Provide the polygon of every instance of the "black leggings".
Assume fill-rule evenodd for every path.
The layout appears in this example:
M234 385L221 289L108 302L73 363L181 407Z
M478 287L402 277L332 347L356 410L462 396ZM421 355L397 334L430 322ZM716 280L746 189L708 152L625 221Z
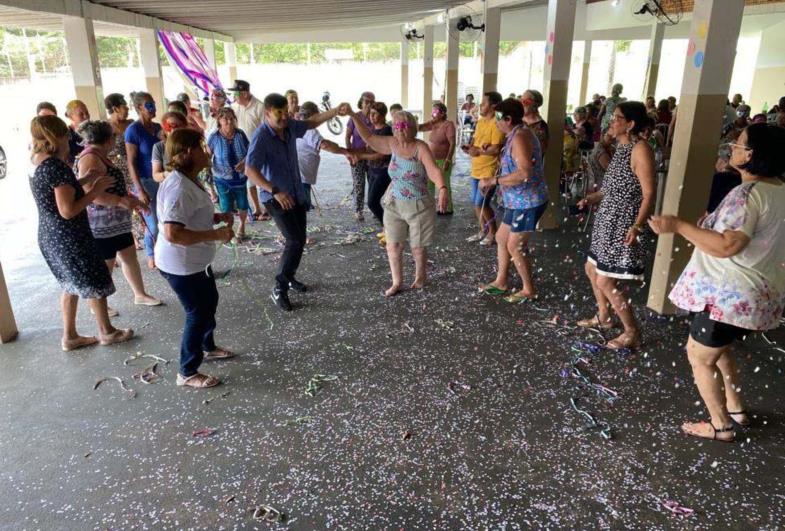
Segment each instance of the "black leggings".
M383 226L383 217L384 211L381 200L390 184L391 180L389 176L387 166L381 167L373 167L369 168L369 172L370 182L368 194L368 207Z

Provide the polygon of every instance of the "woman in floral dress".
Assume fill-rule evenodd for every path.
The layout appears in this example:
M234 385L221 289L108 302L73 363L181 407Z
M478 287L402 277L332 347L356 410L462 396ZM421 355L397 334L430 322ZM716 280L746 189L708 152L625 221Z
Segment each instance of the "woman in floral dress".
M33 173L30 178L30 186L39 214L38 244L44 259L62 289L61 306L64 326L61 347L65 352L97 343L105 345L128 340L133 336L133 331L113 328L108 314L106 298L116 290L106 264L101 258L89 224L86 208L95 198L114 184L109 176L98 176L81 186L66 161L70 155L68 126L56 116L40 116L33 119L31 124ZM88 300L95 315L99 330L99 338L79 335L76 328L77 303L80 297Z
M671 216L653 217L648 223L657 234L677 233L694 245L695 249L690 261L668 297L676 306L692 312L693 319L687 344L687 352L697 387L710 415L710 422L684 423L681 428L687 435L729 442L735 440L735 425L746 426L750 421L741 400L737 367L730 349L733 342L743 338L752 331L762 331L777 328L785 308L785 229L785 184L782 179L785 168L785 157L781 147L785 145L785 129L763 123L748 126L731 146L730 165L741 173L742 183L731 191L714 211L697 225Z
M124 138L125 130L133 121L128 119L129 108L123 94L115 93L106 96L104 101L108 116L108 120L115 134L113 147L108 154L108 158L116 168L122 172L127 189L131 189L132 184L128 170L127 157ZM142 249L142 242L144 238L144 228L142 219L138 211L135 209L131 211L132 231L136 250Z

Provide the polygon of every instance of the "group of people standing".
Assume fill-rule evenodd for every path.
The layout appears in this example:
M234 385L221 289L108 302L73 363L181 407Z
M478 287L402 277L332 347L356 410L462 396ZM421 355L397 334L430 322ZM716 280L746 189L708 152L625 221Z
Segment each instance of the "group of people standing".
M146 293L135 251L132 215L139 212L148 266L158 269L176 294L186 313L177 385L202 388L218 385L218 379L198 371L204 359L227 359L235 354L214 342L218 293L211 265L218 245L243 236L250 211L272 217L285 242L270 297L281 310L292 311L289 292L306 293L309 287L297 277L307 239L307 219L322 150L345 156L351 164L357 219L363 216L365 185L369 183L368 206L381 225L393 282L384 294L393 297L403 289L403 246L409 240L415 262L413 289L423 288L427 279L427 249L434 239L437 213L453 213L450 175L457 144L456 128L443 104L435 102L431 119L421 124L411 113L396 108L388 122L388 107L366 91L354 111L347 102L321 114L313 102L300 103L296 91L255 99L247 82L237 80L231 89L236 101L229 107L223 90L212 91L207 117L194 112L187 101L173 103L158 125L155 102L148 93L133 93L132 104L139 119L129 121L129 107L122 95L112 93L105 100L109 121L91 121L85 104L74 101L65 110L71 126L60 120L51 104L41 104L31 125L33 170L29 181L40 213L39 244L45 259L62 288L63 350L70 350L99 342L106 345L131 339L133 331L113 328L106 298L115 291L111 271L118 259L139 305L158 306L162 301ZM577 206L597 209L585 268L597 305L595 315L577 321L576 326L610 331L621 325L621 333L605 343L609 349L636 348L642 343L640 328L620 281L644 279L647 258L645 229L659 234L678 233L696 247L692 259L671 293L673 303L694 314L687 350L697 384L711 417L709 422L684 424L686 434L726 441L733 440L735 426L750 422L738 392L738 372L729 350L733 341L752 331L777 327L785 300L785 233L780 226L785 214L785 159L781 152L785 130L770 124L749 124L730 145L730 164L741 176L741 185L731 189L710 214L695 222L654 215L655 159L647 134L653 119L644 102L622 101L620 87L603 105L607 126L600 129L604 174L600 188L586 197ZM550 130L538 111L544 100L539 92L529 89L519 98L504 99L496 91L482 94L472 140L459 148L471 158L471 201L479 228L467 241L496 247L497 275L480 290L513 304L537 299L529 248L530 239L551 200L542 170ZM321 137L315 128L338 115L350 117L345 148ZM87 298L100 328L98 337L80 336L76 329L77 298ZM585 141L596 134L580 112L576 121ZM511 287L511 263L520 278L521 288ZM416 138L420 131L429 133L427 142ZM234 212L239 215L238 231L234 231Z

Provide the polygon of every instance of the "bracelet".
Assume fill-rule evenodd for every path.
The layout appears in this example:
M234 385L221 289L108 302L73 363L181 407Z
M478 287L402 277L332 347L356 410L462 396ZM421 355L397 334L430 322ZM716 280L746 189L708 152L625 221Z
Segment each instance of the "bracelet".
M643 226L639 224L634 224L629 228L634 229L638 232L641 232Z

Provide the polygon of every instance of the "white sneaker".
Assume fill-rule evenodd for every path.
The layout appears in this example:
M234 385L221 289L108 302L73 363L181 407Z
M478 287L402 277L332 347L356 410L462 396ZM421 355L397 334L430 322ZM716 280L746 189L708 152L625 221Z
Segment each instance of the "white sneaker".
M485 237L485 233L483 232L479 232L475 234L465 239L467 240L464 241L471 242L477 242L481 240Z
M495 241L495 235L490 233L488 233L479 243L481 244L479 245L487 246L492 245Z

